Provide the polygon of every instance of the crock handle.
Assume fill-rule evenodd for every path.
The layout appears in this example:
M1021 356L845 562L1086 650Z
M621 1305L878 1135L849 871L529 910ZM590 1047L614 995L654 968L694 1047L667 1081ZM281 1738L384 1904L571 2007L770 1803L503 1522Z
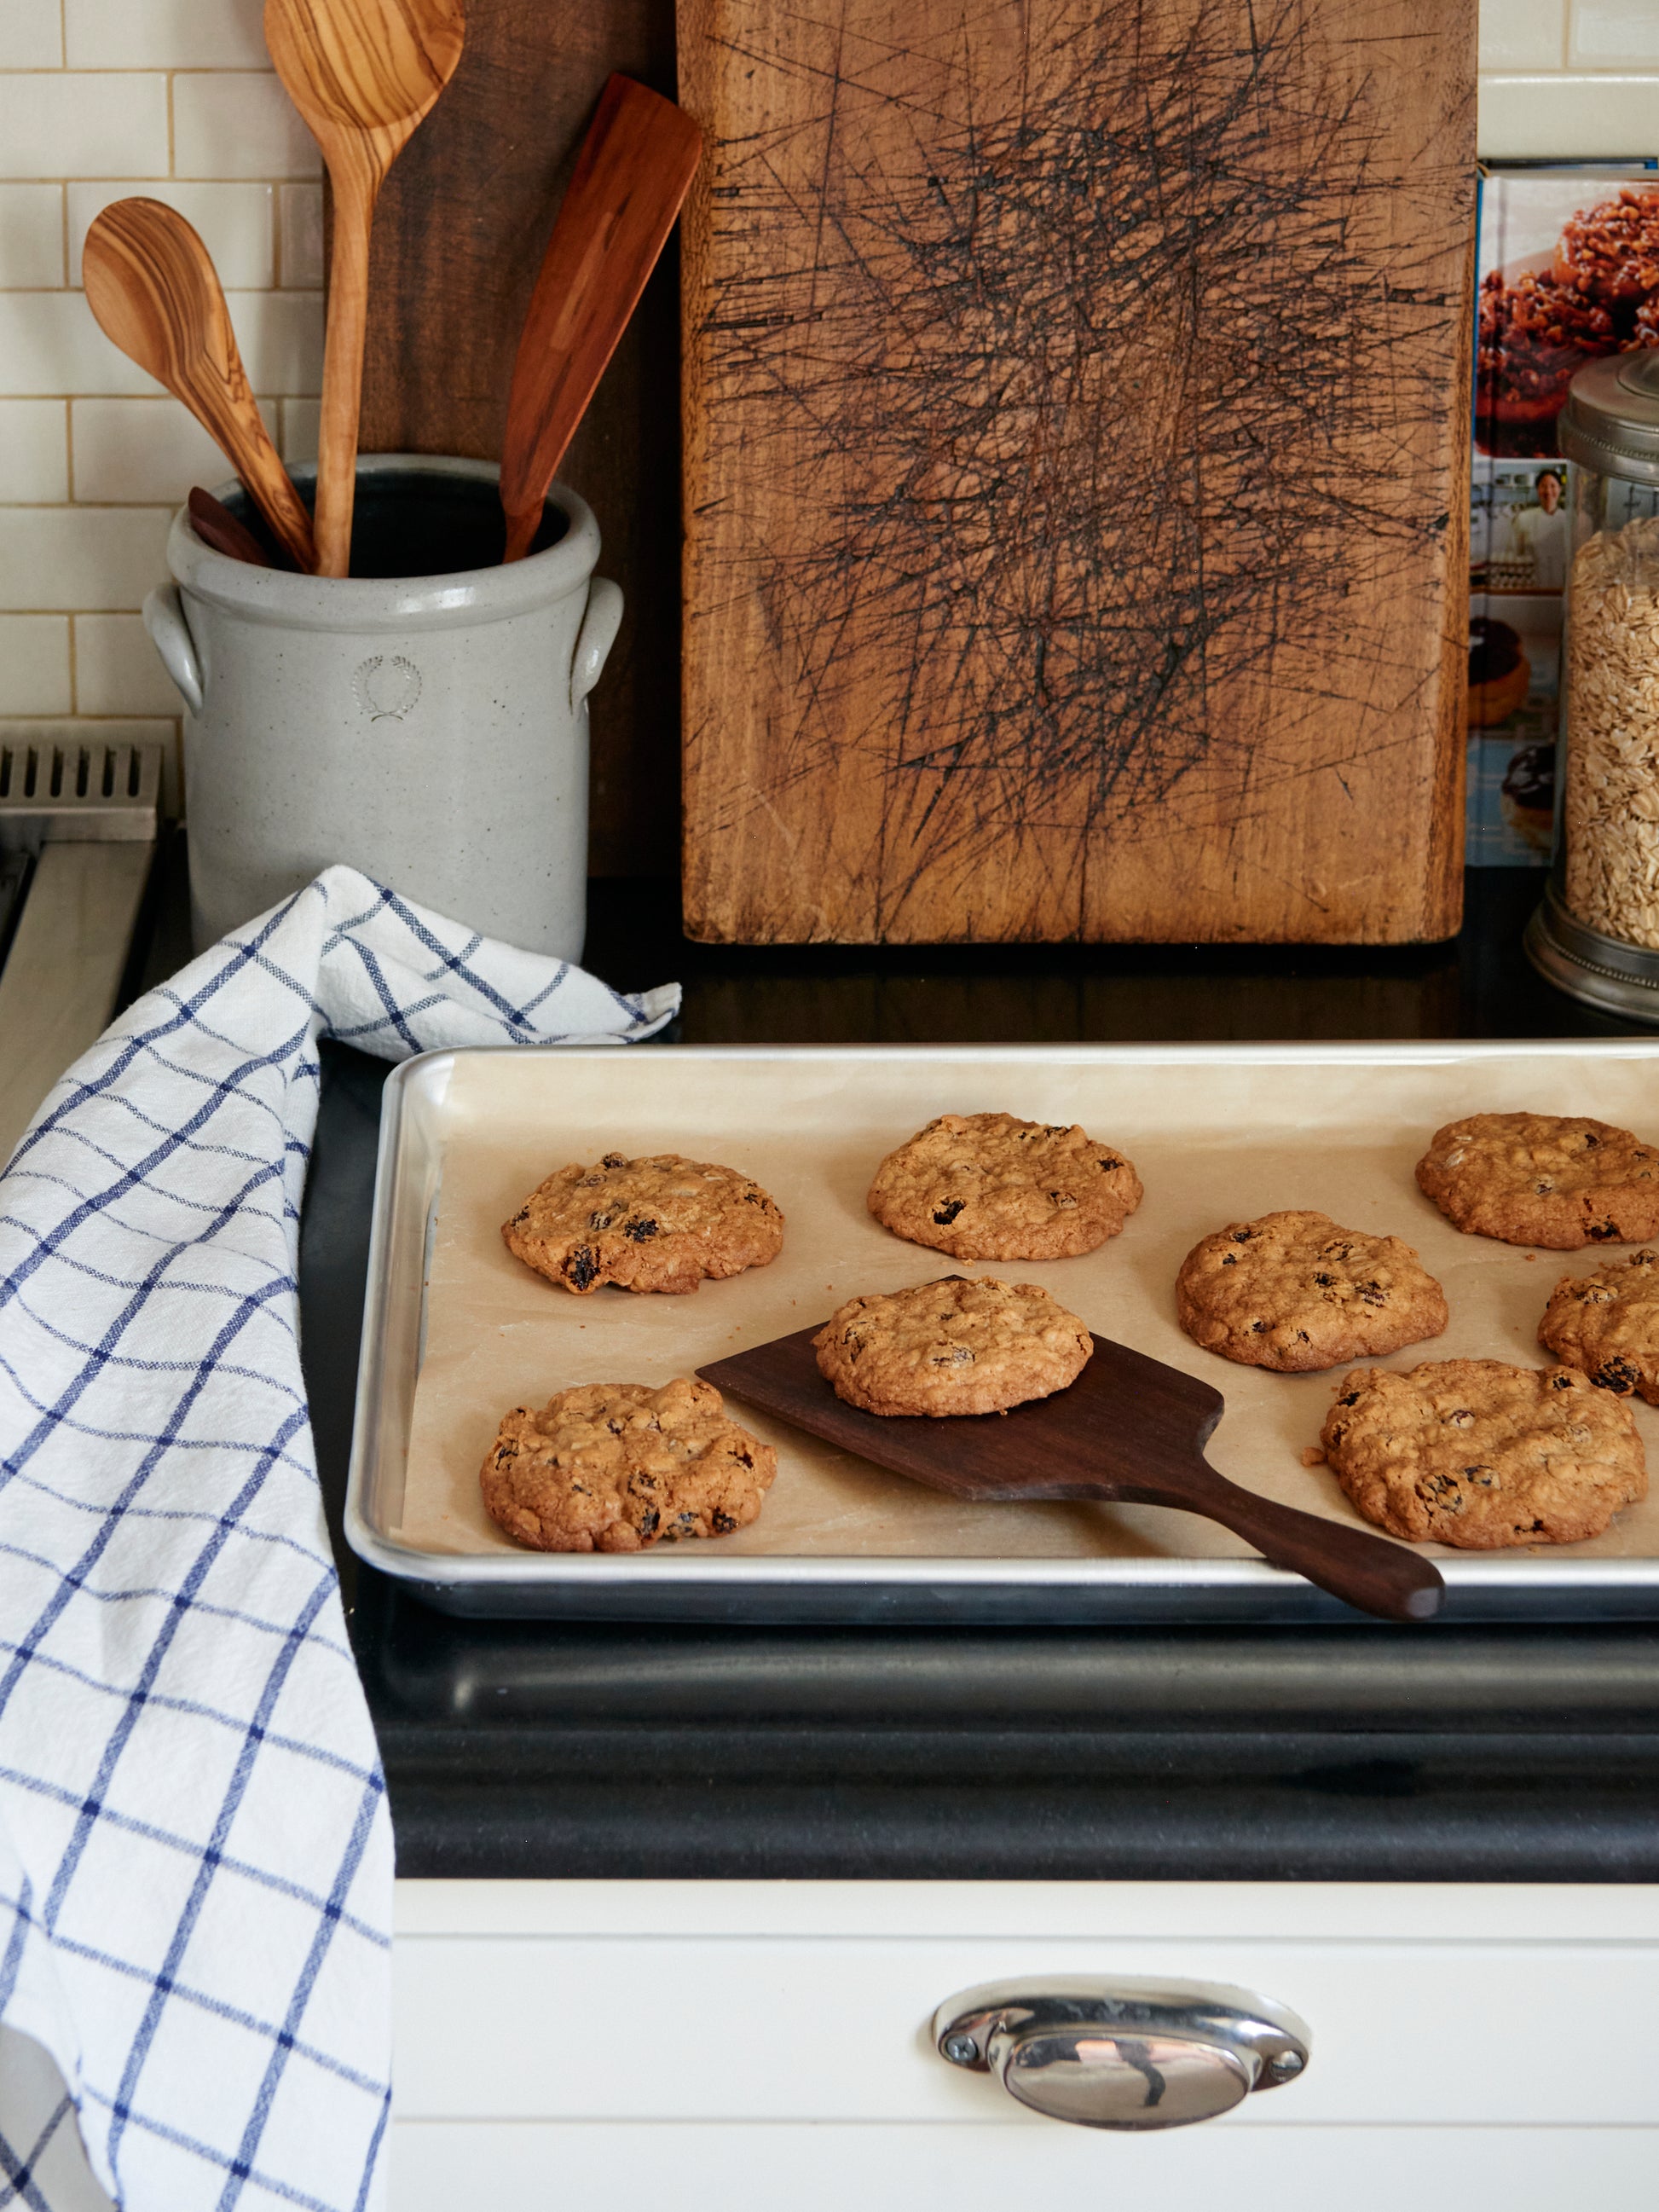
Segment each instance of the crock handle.
M570 702L573 714L577 711L597 684L618 630L625 603L620 586L608 580L595 578L592 581L574 653L570 686Z
M191 712L199 716L204 708L204 690L201 667L177 585L170 582L151 590L143 605L143 620L167 672Z

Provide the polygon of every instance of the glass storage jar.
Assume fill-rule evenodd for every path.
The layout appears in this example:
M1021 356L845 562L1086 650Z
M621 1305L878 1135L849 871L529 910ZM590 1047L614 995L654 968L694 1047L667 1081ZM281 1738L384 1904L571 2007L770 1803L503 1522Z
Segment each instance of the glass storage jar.
M1574 377L1557 430L1568 464L1569 552L1566 577L1553 867L1543 903L1528 928L1527 948L1534 965L1556 985L1606 1011L1659 1024L1659 349L1627 353L1589 364Z

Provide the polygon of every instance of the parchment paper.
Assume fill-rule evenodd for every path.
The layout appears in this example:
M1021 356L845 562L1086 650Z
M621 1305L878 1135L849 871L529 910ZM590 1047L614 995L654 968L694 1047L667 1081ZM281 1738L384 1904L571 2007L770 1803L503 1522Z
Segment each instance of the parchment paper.
M1172 1061L928 1060L902 1055L707 1061L644 1048L584 1058L493 1054L459 1059L444 1109L448 1128L428 1279L424 1358L416 1388L400 1541L438 1553L518 1553L483 1511L477 1474L503 1411L582 1382L662 1382L720 1357L824 1319L846 1297L966 1272L1041 1283L1097 1331L1199 1376L1224 1392L1227 1407L1207 1454L1222 1474L1287 1504L1357 1521L1328 1469L1303 1468L1344 1370L1291 1378L1237 1365L1201 1350L1178 1328L1172 1287L1180 1262L1197 1239L1231 1221L1285 1207L1319 1208L1347 1228L1403 1236L1446 1289L1452 1320L1444 1334L1377 1364L1399 1368L1456 1355L1544 1364L1535 1326L1559 1275L1589 1272L1609 1249L1538 1254L1458 1233L1417 1190L1412 1170L1436 1127L1462 1114L1490 1109L1589 1114L1659 1136L1659 1086L1653 1059L1515 1057L1482 1062L1399 1063L1382 1047L1370 1064L1197 1066ZM960 1263L892 1237L866 1212L865 1194L878 1161L938 1112L997 1110L1083 1126L1134 1161L1147 1195L1121 1234L1093 1255L1052 1262ZM721 1553L979 1557L1241 1556L1249 1547L1202 1517L1155 1509L1060 1504L963 1506L728 1401L731 1413L778 1448L780 1473L759 1521L718 1543ZM498 1228L545 1174L606 1152L678 1152L750 1174L775 1195L787 1218L784 1249L773 1264L683 1296L637 1295L608 1287L580 1298L546 1283L507 1254ZM1620 1515L1606 1535L1558 1557L1635 1557L1659 1552L1659 1498ZM1659 1412L1632 1401L1651 1465L1659 1469Z

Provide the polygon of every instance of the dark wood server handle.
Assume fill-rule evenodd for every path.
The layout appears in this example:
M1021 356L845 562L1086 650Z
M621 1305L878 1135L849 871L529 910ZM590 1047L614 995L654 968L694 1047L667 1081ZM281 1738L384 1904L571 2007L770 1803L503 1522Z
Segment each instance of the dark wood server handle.
M283 550L265 550L253 533L215 496L198 486L188 495L187 505L191 523L199 538L226 556L256 566L270 566L291 570L295 564Z
M1093 1355L1072 1386L994 1415L938 1419L877 1416L840 1400L818 1370L810 1328L700 1368L702 1379L838 1446L966 1502L996 1503L1067 1499L1151 1504L1198 1513L1235 1530L1273 1565L1292 1571L1361 1611L1403 1622L1426 1621L1438 1610L1446 1593L1439 1572L1427 1559L1377 1534L1278 1504L1225 1480L1201 1455L1224 1409L1221 1394L1204 1381L1127 1346L1095 1335Z
M1156 1483L1109 1483L1100 1486L1100 1495L1112 1499L1174 1507L1211 1517L1249 1541L1273 1565L1293 1571L1360 1611L1400 1622L1421 1623L1438 1613L1447 1591L1434 1562L1389 1539L1287 1506L1234 1485L1200 1459L1190 1478Z

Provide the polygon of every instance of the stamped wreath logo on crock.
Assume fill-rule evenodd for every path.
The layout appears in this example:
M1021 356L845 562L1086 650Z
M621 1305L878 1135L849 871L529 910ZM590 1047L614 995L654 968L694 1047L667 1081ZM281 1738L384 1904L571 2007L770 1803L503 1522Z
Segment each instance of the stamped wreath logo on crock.
M382 654L368 657L356 670L352 685L359 703L370 720L402 719L414 708L422 691L422 677L412 661L398 654L387 662Z

